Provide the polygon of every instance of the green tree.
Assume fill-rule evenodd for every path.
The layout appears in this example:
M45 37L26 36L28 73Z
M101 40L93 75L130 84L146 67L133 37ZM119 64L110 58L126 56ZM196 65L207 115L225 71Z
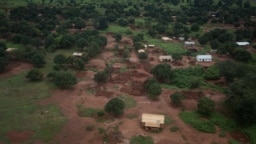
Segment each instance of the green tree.
M36 67L43 67L46 63L44 56L45 55L41 52L36 52L29 58L32 64Z
M38 70L39 69L34 69L30 70L27 74L26 77L27 78L31 81L39 81L43 79L43 73Z
M184 99L184 95L180 92L175 92L174 94L170 95L171 103L178 106L182 104L182 100Z
M77 69L78 70L83 70L84 68L84 61L82 59L78 58L74 58L72 64L73 68Z
M138 53L139 60L140 59L147 59L148 58L148 54L145 52L140 52L142 53Z
M205 71L204 74L204 78L208 80L212 80L219 79L221 75L219 68L216 66L210 66L212 67L208 67Z
M200 30L200 28L198 24L193 24L191 27L191 31L195 31L196 32Z
M121 38L122 40L122 35L120 34L114 34L113 37L115 38L116 42L120 42Z
M83 49L87 44L87 42L85 38L79 38L76 43L76 46L81 49Z
M151 72L158 81L166 83L170 83L173 76L173 73L170 65L168 64L160 64L156 65L156 66L152 68Z
M163 92L162 91L161 87L158 83L154 83L150 85L148 91L147 89L148 95L148 97L153 100L157 100L159 95Z
M100 71L95 74L93 79L95 79L93 80L99 83L105 83L107 81L108 77L107 73L104 71Z
M54 63L60 65L66 64L67 60L67 58L62 54L57 54L54 58Z
M68 72L58 71L60 72L52 72L48 73L47 77L51 79L57 87L66 88L76 84L77 82L77 80L75 76Z
M123 114L125 106L125 104L121 99L117 98L113 98L105 105L104 109L105 111L114 115L115 116L119 116Z
M255 98L256 92L255 86L256 84L256 77L254 73L250 74L249 74L244 77L240 79L239 79L230 85L227 91L228 100L227 98L226 103L226 104L233 114L235 119L239 124L244 126L248 126L252 125L256 123L256 106L255 108L256 102L256 96Z
M241 48L236 48L232 53L232 57L237 60L243 62L247 62L251 60L252 60L252 58L251 53L246 50L245 50Z
M1 42L0 43L0 71L3 71L8 63L8 59L9 59L7 54L6 51L6 47L5 43Z
M99 17L95 19L94 20L94 28L101 30L104 30L108 28L108 22L106 18L104 17Z
M204 98L200 98L198 101L197 107L198 109L198 113L208 117L212 115L215 111L215 105L214 101L207 97L202 97Z

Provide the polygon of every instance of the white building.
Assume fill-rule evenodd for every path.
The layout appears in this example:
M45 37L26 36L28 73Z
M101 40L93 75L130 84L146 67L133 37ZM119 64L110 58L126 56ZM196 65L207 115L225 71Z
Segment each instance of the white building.
M197 62L211 62L212 60L212 56L210 55L197 55L196 58Z
M162 55L164 56L159 56L160 63L161 62L171 62L172 60L172 56L170 55Z
M80 52L79 52L74 52L73 55L74 56L80 57L84 54Z
M250 44L249 42L237 42L235 43L239 46L246 46Z

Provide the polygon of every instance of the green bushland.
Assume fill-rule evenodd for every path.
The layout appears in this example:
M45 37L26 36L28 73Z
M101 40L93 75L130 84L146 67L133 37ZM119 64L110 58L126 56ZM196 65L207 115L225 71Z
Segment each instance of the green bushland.
M204 81L203 76L203 72L204 74L203 68L199 66L194 66L196 67L192 67L181 69L173 69L173 78L171 83L176 86L180 88L195 88L201 86L202 82ZM193 83L196 82L198 83Z
M15 75L8 78L0 78L0 89L1 93L0 98L0 111L1 115L0 120L0 139L3 141L8 142L6 135L7 132L14 130L29 130L35 132L34 137L43 141L47 141L54 137L62 127L66 120L65 118L57 106L53 104L47 105L37 105L37 101L49 97L51 93L52 88L50 83L44 81L40 82L29 82L25 80L26 72Z
M236 129L237 127L236 123L232 120L228 118L221 114L217 113L212 114L212 116L207 119L202 117L201 115L196 112L190 111L183 111L185 112L181 112L179 116L180 116L183 121L188 124L200 131L208 133L214 133L216 132L215 125L217 125L221 130L226 131L232 131Z

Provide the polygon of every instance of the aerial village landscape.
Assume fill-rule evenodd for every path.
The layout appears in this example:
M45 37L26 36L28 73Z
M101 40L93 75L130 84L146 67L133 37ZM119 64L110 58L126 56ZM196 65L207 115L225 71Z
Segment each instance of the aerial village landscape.
M250 0L81 0L1 0L0 5L0 131L0 144L256 144L256 16L256 0Z

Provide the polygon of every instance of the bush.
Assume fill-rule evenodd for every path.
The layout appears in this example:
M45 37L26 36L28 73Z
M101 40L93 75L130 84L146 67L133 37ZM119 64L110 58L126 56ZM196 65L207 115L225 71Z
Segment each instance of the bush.
M182 103L183 98L184 100L184 95L183 94L179 92L175 92L174 94L170 95L171 102L175 105L181 105Z
M33 69L31 70L27 73L26 78L30 79L30 81L39 81L43 79L43 73L41 72L37 69Z
M68 72L64 72L60 71L61 72L52 72L48 73L47 77L51 79L57 87L61 87L64 88L69 87L76 84L77 82L76 77L72 75L72 74Z
M205 70L204 77L206 80L212 80L219 79L221 75L220 73L220 69L219 71L218 67L214 66L210 66L212 67L209 67Z
M148 58L148 54L144 52L140 53L138 53L139 60L140 59L147 59Z
M151 100L156 100L158 96L162 93L162 90L160 86L157 82L155 78L149 78L143 82L143 87L147 92L149 96L149 98L153 99Z
M97 114L98 117L103 117L105 114L105 112L103 111L98 111Z
M214 100L213 102L210 98L206 97L202 97L204 98L200 98L198 101L197 108L198 106L198 113L208 117L212 115L214 113L215 109L215 105Z
M150 85L148 91L148 95L150 99L155 100L159 97L158 96L162 93L162 90L159 84L155 83L154 83Z
M108 76L106 72L104 71L99 71L101 72L97 72L94 76L94 81L98 82L99 83L105 83L107 80Z
M170 83L171 79L173 76L173 72L170 65L168 64L160 64L156 65L156 66L152 68L151 72L158 81L166 83Z
M125 107L125 103L121 100L118 98L112 98L105 106L104 110L109 113L113 114L114 116L118 116L122 115Z
M214 124L208 121L207 121L200 119L200 115L198 113L194 112L181 112L179 115L182 120L186 123L190 125L200 131L208 133L215 133L216 131Z

